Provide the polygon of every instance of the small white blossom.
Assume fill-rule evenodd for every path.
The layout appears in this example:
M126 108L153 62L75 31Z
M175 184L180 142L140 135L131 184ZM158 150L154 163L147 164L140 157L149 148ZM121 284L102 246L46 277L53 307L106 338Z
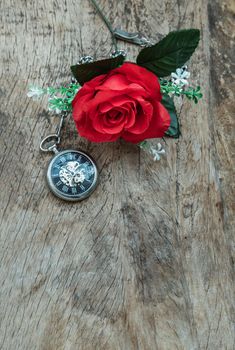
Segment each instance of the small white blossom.
M157 160L158 162L161 158L161 154L162 155L166 153L161 144L162 143L158 143L157 145L157 149L151 146L150 148L150 152L152 155L154 159L155 162Z
M161 159L161 155L165 154L166 153L161 144L162 143L158 143L157 146L158 147L153 146L146 140L139 144L139 145L141 148L147 152L153 157L154 161L159 161Z
M44 89L43 89L40 87L34 85L30 85L32 86L29 86L29 90L27 94L27 96L33 98L33 100L36 100L41 97L44 93Z
M176 72L172 73L171 72L172 81L175 85L184 86L184 85L188 85L188 81L187 80L190 76L190 72L187 71L187 66L184 66L181 68L176 69Z

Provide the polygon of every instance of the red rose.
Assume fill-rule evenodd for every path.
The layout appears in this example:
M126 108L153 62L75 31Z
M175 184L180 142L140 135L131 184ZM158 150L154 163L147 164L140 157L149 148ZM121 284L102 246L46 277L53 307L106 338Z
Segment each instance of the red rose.
M121 137L125 140L136 143L148 138L162 137L170 125L170 117L168 112L160 102L161 100L160 85L156 76L148 70L133 63L124 63L121 67L115 68L106 74L100 75L85 83L76 95L72 103L73 109L73 117L80 135L94 142L109 142L114 141Z

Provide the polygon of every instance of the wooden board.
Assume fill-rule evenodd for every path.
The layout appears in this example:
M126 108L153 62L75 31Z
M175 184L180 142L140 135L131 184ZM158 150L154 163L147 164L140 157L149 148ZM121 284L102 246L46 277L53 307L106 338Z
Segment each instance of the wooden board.
M92 144L78 138L70 121L64 132L64 147L82 148L96 158L100 171L100 183L95 193L85 202L74 204L67 204L55 198L48 190L44 181L44 170L51 156L39 153L39 143L42 137L54 130L56 120L48 115L46 98L41 102L29 100L26 95L28 83L47 85L67 82L70 77L70 64L76 63L80 56L95 54L98 59L110 53L110 35L88 0L34 1L19 1L1 0L0 46L1 152L0 307L0 350L92 350L96 349L123 350L169 350L178 349L193 350L204 349L217 350L234 349L234 312L233 253L234 203L233 113L234 87L232 42L234 30L233 18L235 10L234 0L166 0L100 0L99 3L114 25L130 31L140 31L154 40L174 29L196 27L202 31L200 46L190 63L189 69L194 80L202 86L205 98L196 106L185 100L180 113L182 136L178 141L166 140L167 156L159 162L154 162L136 146L119 142L112 144ZM140 48L120 42L120 47L127 49L129 60L135 56Z

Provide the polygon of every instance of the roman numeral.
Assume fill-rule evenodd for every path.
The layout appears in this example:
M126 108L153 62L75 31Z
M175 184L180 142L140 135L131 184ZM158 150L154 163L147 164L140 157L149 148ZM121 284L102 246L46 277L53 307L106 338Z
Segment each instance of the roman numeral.
M68 187L64 185L62 188L63 193L64 192L68 192L69 187L68 189Z
M74 157L73 156L70 152L67 156L68 160L73 160Z

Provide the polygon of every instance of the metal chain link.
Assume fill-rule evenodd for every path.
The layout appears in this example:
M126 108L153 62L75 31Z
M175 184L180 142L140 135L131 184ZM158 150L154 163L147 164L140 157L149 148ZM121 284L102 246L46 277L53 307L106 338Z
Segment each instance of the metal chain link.
M55 132L56 133L50 134L44 138L43 139L40 144L40 150L44 152L51 152L58 153L57 146L60 144L61 140L61 131L63 127L64 123L64 119L67 117L68 113L63 111L60 116L60 120Z

